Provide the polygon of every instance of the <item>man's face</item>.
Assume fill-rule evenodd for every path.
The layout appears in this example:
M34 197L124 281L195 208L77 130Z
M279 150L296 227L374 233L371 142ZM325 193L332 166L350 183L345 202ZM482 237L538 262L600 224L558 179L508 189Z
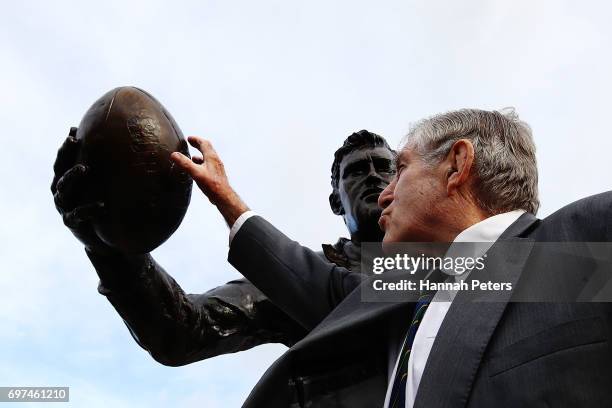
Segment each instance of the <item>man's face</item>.
M444 217L442 204L446 197L446 179L442 165L430 167L424 164L419 154L412 148L406 147L400 153L397 159L397 175L381 194L379 200L380 207L384 209L378 223L385 233L383 243L402 242L429 242L433 240L432 231L440 225L439 220Z
M381 210L378 205L378 199L379 195L391 181L395 173L394 164L394 154L387 147L366 148L355 150L344 156L339 167L339 177L338 192L346 223L350 232L369 230L373 228L378 229L377 223Z

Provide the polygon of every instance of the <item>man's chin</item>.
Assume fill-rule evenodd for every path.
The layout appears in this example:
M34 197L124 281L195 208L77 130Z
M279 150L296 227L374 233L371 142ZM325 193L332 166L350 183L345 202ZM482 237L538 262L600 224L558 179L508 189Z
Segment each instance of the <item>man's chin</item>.
M382 246L383 252L387 253L392 252L393 245L395 241L393 239L391 235L388 230L386 230L382 242Z

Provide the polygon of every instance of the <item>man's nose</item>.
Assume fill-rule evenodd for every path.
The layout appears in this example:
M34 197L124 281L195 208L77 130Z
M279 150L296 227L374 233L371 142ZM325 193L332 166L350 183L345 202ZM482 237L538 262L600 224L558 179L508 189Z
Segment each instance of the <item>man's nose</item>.
M378 200L378 206L384 209L390 205L394 198L393 194L396 181L394 180L380 193Z

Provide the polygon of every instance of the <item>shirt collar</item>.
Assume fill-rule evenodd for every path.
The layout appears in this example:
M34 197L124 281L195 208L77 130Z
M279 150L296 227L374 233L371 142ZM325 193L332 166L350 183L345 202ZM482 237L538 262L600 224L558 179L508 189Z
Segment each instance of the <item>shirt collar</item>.
M507 228L519 218L525 211L523 210L515 210L495 215L485 219L467 228L457 235L453 243L460 242L495 242Z
M476 258L482 257L499 238L503 232L525 212L524 210L514 210L512 211L492 216L472 225L461 232L455 239L447 251L445 257L449 258L468 257ZM465 272L459 273L453 270L442 268L443 272L449 275L467 275ZM476 243L473 245L463 244L455 245L458 243Z

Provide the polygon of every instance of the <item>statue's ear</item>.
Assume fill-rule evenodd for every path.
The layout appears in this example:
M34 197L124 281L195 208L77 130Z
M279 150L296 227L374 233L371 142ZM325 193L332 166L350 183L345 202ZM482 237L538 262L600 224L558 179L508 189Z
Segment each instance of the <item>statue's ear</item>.
M332 210L334 214L339 215L343 215L344 213L344 209L341 203L339 195L336 189L334 189L334 191L330 194L329 199L330 205Z

